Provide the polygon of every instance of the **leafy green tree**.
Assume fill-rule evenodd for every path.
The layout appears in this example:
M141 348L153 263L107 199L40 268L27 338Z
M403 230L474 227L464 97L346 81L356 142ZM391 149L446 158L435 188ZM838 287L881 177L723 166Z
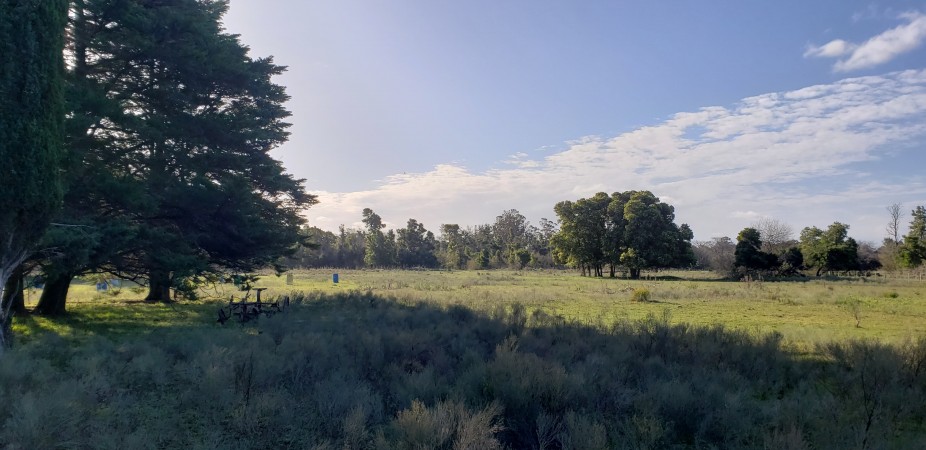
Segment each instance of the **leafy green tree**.
M305 226L301 231L303 240L310 243L301 245L293 255L286 258L284 261L287 267L309 268L326 267L333 267L338 266L338 255L337 250L338 236L334 233L314 227Z
M67 266L63 258L49 262L63 267L57 270L65 287L73 275L89 270L106 270L131 278L143 277L149 281L149 301L169 300L171 287L198 273L226 269L244 272L274 264L283 256L290 255L300 241L301 211L317 201L268 153L288 138L284 89L270 80L284 69L267 59L252 59L236 36L223 31L221 19L228 7L226 1L167 0L156 2L133 0L82 0L72 3L71 22L68 142L73 154L68 166L68 179L90 181L87 186L70 190L62 217L103 230L121 230L116 235L102 234L91 259ZM127 240L130 246L112 245Z
M661 202L649 191L632 192L624 207L624 217L626 224L624 231L624 250L621 255L621 261L630 272L631 278L639 278L641 269L691 266L694 262L694 256L691 247L692 232L686 223L680 226L675 224L674 206Z
M365 246L364 263L369 267L389 267L394 264L395 246L395 242L394 237L388 241L386 235L383 231L386 225L382 222L382 218L370 208L365 208L362 212L363 217L362 221L366 226Z
M597 276L603 276L602 267L604 260L604 241L606 237L607 225L607 212L610 199L607 194L601 192L588 199L580 199L575 202L569 201L563 201L556 204L554 208L560 223L560 230L552 239L556 259L560 262L580 268L582 275Z
M41 237L63 198L60 171L63 158L63 122L66 114L63 105L63 87L64 65L62 54L67 14L67 2L62 0L1 0L0 5L0 160L6 166L0 182L0 289L6 290L8 280L31 252L36 241ZM8 344L10 336L10 309L13 302L9 301L0 308L0 351Z
M847 235L849 226L835 221L825 232L816 227L808 227L802 230L800 237L800 249L805 263L808 267L817 269L816 273L817 277L826 272L856 270L858 269L858 243Z
M908 268L914 268L920 266L926 259L926 209L922 206L917 206L911 213L912 219L908 233L904 237L903 242L900 246L899 254L901 265Z
M674 207L662 202L649 191L627 191L609 196L602 192L588 199L581 199L575 202L566 201L558 203L554 209L560 221L560 230L552 239L555 255L558 261L581 268L583 274L603 276L603 264L610 264L612 277L616 266L620 266L629 271L631 278L639 278L642 269L687 266L694 263L694 255L690 245L693 234L687 225L675 225Z
M497 217L492 229L499 248L503 253L502 257L509 267L523 268L526 263L523 262L524 258L523 254L524 250L528 252L528 262L530 253L527 249L530 244L532 239L530 234L531 226L524 216L516 209L512 209L505 211Z
M436 240L432 232L425 229L425 227L415 219L409 219L406 228L397 230L397 237L396 241L398 253L398 263L404 267L435 267L437 264L437 259L435 255L436 246Z
M442 248L442 256L443 266L449 269L459 269L465 267L467 258L466 250L465 237L463 231L458 224L443 224L441 227L441 237L440 241Z
M366 237L362 230L347 229L343 224L339 226L336 247L337 262L335 265L338 267L359 268L364 266L365 248L365 243Z

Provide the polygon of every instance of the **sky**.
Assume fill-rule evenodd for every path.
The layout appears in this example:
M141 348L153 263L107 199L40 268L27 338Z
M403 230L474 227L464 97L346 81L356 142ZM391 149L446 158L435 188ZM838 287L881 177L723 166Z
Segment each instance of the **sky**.
M467 226L493 222L504 210L517 209L535 224L542 218L555 219L554 204L606 192L648 190L675 207L677 223L689 223L698 241L735 234L763 217L790 224L796 235L806 226L825 227L836 221L850 224L849 236L876 243L885 238L889 204L902 203L907 224L910 210L926 202L926 1L783 0L767 2L472 0L459 2L424 0L311 0L232 0L224 25L250 47L252 57L271 57L289 70L274 80L288 89L291 139L272 154L321 201L305 213L311 225L334 231L338 226L359 227L363 208L373 208L390 228L401 227L412 217L436 233L444 222Z

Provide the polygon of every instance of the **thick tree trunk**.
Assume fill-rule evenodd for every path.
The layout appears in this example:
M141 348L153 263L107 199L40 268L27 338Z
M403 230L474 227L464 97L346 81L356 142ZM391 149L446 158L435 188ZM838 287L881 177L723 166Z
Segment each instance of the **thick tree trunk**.
M158 270L152 270L149 274L149 291L147 296L145 299L146 302L171 302L170 292L171 282L169 272Z
M64 274L53 277L48 277L38 303L33 312L39 314L51 316L66 314L66 300L72 278L71 274Z
M19 266L8 279L3 291L2 305L5 311L8 304L10 312L17 314L24 314L28 312L25 306L23 290L25 288L23 283L24 275L22 266Z
M633 279L639 279L641 274L641 269L637 268L632 268L629 270L630 274L630 278Z

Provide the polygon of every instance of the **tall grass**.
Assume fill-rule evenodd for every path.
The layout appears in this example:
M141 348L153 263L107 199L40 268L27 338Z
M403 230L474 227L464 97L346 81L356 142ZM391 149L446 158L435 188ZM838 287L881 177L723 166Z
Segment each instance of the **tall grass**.
M66 345L54 332L35 337L8 353L0 366L0 429L0 444L11 449L62 448L424 448L469 449L718 448L771 449L926 448L926 339L895 346L857 340L819 347L820 359L796 358L781 348L781 335L675 323L667 309L640 319L588 325L514 303L478 311L458 305L400 301L361 291L296 295L294 308L253 325L231 324L156 330L148 334L90 338L77 345Z

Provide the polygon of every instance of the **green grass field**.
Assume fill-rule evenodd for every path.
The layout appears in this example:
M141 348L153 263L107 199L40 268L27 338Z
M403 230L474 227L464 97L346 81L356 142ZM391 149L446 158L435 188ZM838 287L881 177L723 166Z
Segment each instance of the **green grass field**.
M646 280L600 279L581 277L573 272L545 271L339 271L339 284L332 283L332 270L294 271L293 285L286 285L286 276L264 275L254 286L268 288L262 295L267 299L299 291L329 294L357 290L410 303L423 301L441 306L460 305L480 310L518 303L530 310L536 309L582 323L608 325L618 321L634 321L652 314L661 315L668 311L673 322L700 325L722 324L729 328L759 333L777 332L783 335L785 343L804 350L812 349L816 344L849 339L871 339L892 345L926 335L926 282L878 277L838 280L809 278L802 281L731 282L719 280L709 272L661 272ZM68 308L73 313L66 319L31 318L17 324L16 330L25 338L43 329L55 329L60 334L77 337L82 333L144 333L153 328L170 326L185 327L195 326L216 309L215 302L222 302L233 296L238 300L244 294L231 285L223 284L202 287L199 293L204 300L171 305L150 305L142 303L144 290L123 288L117 292L98 293L90 282L72 285ZM633 291L646 288L650 294L649 302L631 301ZM26 304L37 301L40 291L29 291Z

